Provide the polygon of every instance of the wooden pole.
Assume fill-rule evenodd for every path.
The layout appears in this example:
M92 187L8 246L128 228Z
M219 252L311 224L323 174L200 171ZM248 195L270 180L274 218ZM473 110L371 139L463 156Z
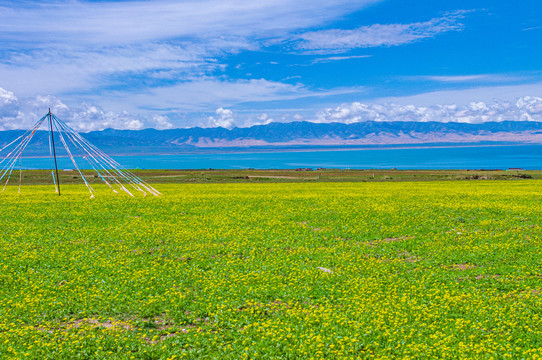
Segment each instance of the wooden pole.
M49 114L48 112L50 126L51 134L51 139L54 157L55 166L56 174L56 183L58 191L59 196L61 195L60 192L60 187L58 169L57 162L55 145L54 140L54 133L52 119L52 114L49 107Z

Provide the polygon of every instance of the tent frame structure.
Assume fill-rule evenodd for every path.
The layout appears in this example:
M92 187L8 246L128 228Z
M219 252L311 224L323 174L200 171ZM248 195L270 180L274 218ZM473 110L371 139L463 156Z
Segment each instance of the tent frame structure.
M127 187L131 187L145 196L149 194L156 196L162 195L159 191L155 189L133 173L122 167L119 163L85 139L77 132L53 114L50 110L27 131L17 138L0 149L0 154L5 150L10 152L0 161L0 166L4 164L0 171L0 185L5 177L5 182L0 194L6 189L15 166L19 163L19 193L21 192L22 176L22 167L21 160L23 152L43 123L47 120L50 136L48 136L50 157L54 163L54 168L51 172L56 193L60 196L60 187L56 148L55 143L55 131L71 161L90 193L90 197L94 198L95 191L81 170L68 144L77 149L83 154L82 158L89 164L92 169L100 178L114 193L118 194L118 190L124 191L131 196L134 196Z

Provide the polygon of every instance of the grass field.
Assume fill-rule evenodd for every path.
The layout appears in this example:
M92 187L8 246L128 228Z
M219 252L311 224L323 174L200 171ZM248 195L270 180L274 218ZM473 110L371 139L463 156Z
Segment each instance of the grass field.
M18 196L16 187L9 187L0 197L0 358L55 359L154 359L211 358L224 359L253 358L390 358L432 359L436 358L529 359L542 358L542 183L537 180L493 181L224 183L154 184L165 195L159 198L116 196L99 184L97 197L91 201L84 185L66 185L61 197L55 196L51 186L26 186Z
M134 170L134 173L151 183L251 183L274 182L378 182L401 181L438 181L461 180L506 180L529 179L542 179L542 170L513 170L509 171L495 170L398 170L382 169L360 170L329 169L305 171L289 170L257 170L253 169L233 170L220 170L205 169L201 170ZM10 180L10 184L18 184L20 179L23 185L34 184L53 184L51 170L24 170L21 177L18 171L14 171ZM59 172L61 184L83 183L80 174L75 170L63 170ZM102 183L101 179L95 172L86 170L82 172L90 183Z

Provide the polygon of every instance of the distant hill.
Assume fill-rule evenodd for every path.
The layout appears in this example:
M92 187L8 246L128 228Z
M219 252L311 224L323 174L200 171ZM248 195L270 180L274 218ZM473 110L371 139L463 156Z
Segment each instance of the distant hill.
M487 122L482 124L427 122L360 122L351 124L298 122L286 123L273 123L245 128L198 128L159 130L152 129L136 130L117 130L109 129L82 134L85 138L103 150L113 154L162 153L178 153L225 149L249 148L254 149L271 149L331 146L376 146L429 144L502 143L523 143L527 144L542 143L542 122L503 121L505 122ZM30 153L38 153L42 148L48 152L47 131L38 131L29 148ZM24 132L19 130L0 132L0 144L6 144Z

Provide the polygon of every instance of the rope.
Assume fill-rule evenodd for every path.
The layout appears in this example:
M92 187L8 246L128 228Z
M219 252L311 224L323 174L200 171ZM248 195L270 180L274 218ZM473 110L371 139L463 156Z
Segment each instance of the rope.
M66 124L60 120L59 120L67 129L82 142L91 150L103 161L107 164L111 166L114 171L129 184L134 188L139 191L146 195L146 192L139 187L137 184L143 180L136 182L132 179L136 177L136 176L125 170L121 169L121 165L114 160L102 151L89 142L83 138ZM123 185L119 182L122 190L133 196ZM153 192L149 189L149 190L153 195L158 196L157 194Z
M88 189L89 189L90 194L92 199L94 197L93 193L94 191L87 181L86 179L77 165L77 164L72 154L65 141L61 131L58 126L54 122L53 125L57 130L60 138L73 164L79 173Z
M52 146L52 134L51 136L47 136L48 140L49 150L50 154L51 166L51 173L53 178L53 182L55 187L55 193L59 193L59 189L57 184L55 175L54 171L55 167L55 163ZM49 124L49 129L51 135L53 130L50 123Z
M0 151L1 152L5 149L30 132L31 132L31 130L27 130L27 131L8 144L1 148ZM31 129L36 129L37 124L41 124L41 122L45 119L46 115L37 121Z
M22 178L22 157L20 157L19 160L20 175L19 180L19 185L18 194L22 193L21 192Z
M16 157L15 155L11 161L12 162L8 162L9 166L4 172L0 178L0 182L3 179L9 169L9 171L8 176L2 190L0 193L4 192L10 179L14 166L24 150L34 135L36 130L41 126L41 121L46 118L44 117L36 124L31 133L31 134L24 138L18 151Z
M122 176L130 180L129 183L135 188L143 192L137 185L141 185L148 189L149 192L155 196L162 195L159 191L155 189L134 174L122 168L122 166L112 158L106 154L101 150L83 138L77 133L72 129L71 130L98 154L104 161L110 165Z
M94 163L102 168L102 170L108 174L110 178L112 178L117 181L115 177L94 157L92 153L86 150L83 144L71 133L64 128L62 124L59 124L63 129L68 138L76 148L78 148L88 155L82 156L92 167L98 174L103 181L111 188L114 193L118 194L118 193L105 178L101 173L99 169L96 167Z
M31 134L26 136L21 143L19 143L1 162L0 160L0 164L11 157L12 152L16 152L16 155L9 161L8 162L1 171L4 174L0 177L0 181L1 181L7 172L13 165L16 162L17 158L22 152L34 134L36 130L40 125L41 127L41 122L37 122L39 123L35 124L33 129L28 131L27 132L27 133L31 131ZM43 121L44 117L40 120Z

